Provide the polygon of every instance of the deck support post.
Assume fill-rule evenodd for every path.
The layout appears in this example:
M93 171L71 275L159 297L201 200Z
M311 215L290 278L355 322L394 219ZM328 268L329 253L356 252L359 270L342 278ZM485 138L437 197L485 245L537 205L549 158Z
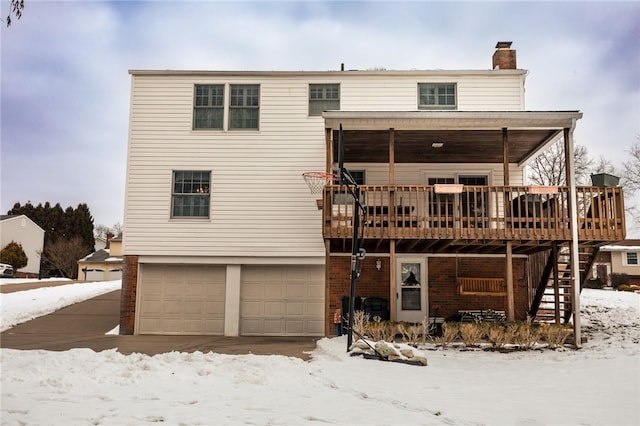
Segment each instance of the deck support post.
M566 166L566 178L570 197L569 201L571 232L570 258L571 264L571 306L573 321L574 344L577 349L581 346L580 296L581 288L580 277L578 233L577 206L577 199L574 166L574 149L572 136L575 125L575 120L571 128L564 128L564 150Z
M505 278L507 297L507 318L510 320L515 320L515 297L514 293L513 270L512 241L508 240L506 243L505 270Z

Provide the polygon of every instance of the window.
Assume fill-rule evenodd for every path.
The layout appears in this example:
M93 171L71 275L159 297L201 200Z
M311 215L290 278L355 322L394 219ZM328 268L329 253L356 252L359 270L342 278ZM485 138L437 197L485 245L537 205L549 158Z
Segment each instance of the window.
M339 84L309 84L309 116L320 116L323 111L332 110L340 110L340 88Z
M444 109L449 110L457 108L456 97L456 83L418 83L419 95L419 109Z
M229 123L229 129L258 129L259 121L259 85L231 85L230 88Z
M210 171L174 171L173 178L172 203L172 217L192 217L209 218L210 193Z
M224 99L224 85L195 85L194 111L193 117L193 129L222 129L223 125Z
M638 252L626 252L626 264L629 265L639 265L638 254Z

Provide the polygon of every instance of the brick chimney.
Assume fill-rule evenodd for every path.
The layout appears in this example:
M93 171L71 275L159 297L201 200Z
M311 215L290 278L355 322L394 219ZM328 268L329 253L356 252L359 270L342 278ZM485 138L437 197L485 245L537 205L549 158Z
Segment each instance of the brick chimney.
M502 42L498 42L496 45L496 50L493 55L492 59L493 65L493 69L517 69L516 62L516 51L510 48L512 43L511 41L506 41Z

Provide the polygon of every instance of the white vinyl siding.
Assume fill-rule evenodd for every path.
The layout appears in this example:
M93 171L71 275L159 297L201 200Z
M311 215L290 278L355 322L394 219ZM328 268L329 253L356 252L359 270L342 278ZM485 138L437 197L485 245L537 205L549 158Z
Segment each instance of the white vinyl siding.
M321 227L321 212L315 208L316 195L310 194L301 176L304 171L325 170L325 134L323 117L308 116L309 84L334 84L339 80L341 110L417 110L417 82L454 82L458 85L458 110L522 110L524 106L522 85L524 73L505 71L460 72L449 74L441 72L415 72L388 74L383 72L271 73L162 73L150 74L132 72L132 81L125 208L124 254L168 256L265 256L325 258ZM260 115L259 130L226 130L206 131L193 129L194 84L211 85L260 85ZM196 220L171 217L172 170L211 170L211 203L209 218ZM396 165L396 184L423 184L420 170L426 165L415 165L412 170ZM501 166L496 165L490 183L501 184ZM376 177L367 170L367 183L376 183ZM434 166L454 170L458 165ZM378 165L386 172L389 165Z

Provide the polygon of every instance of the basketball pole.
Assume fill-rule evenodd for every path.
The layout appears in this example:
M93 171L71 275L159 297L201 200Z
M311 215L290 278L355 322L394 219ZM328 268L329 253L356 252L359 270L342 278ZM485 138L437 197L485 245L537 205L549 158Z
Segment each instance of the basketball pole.
M353 196L355 206L354 207L352 243L350 282L348 321L347 340L347 352L349 352L353 341L353 329L355 305L356 284L358 275L357 261L364 259L366 252L360 249L359 244L360 212L365 211L360 201L360 189L358 184L343 164L343 152L339 152L339 183L346 186L348 191ZM343 136L342 125L340 125L339 140L339 151L343 150Z

